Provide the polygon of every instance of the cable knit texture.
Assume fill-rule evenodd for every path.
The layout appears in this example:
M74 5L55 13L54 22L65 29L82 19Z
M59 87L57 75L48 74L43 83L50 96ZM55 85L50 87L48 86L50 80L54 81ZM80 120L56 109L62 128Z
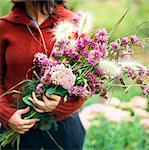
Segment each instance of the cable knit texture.
M20 7L15 7L10 14L5 16L0 19L0 92L1 94L15 85L21 81L25 79L26 73L28 69L32 67L32 62L35 52L44 52L44 49L42 45L42 41L39 33L36 27L30 20L23 9ZM60 5L56 7L55 11L52 16L53 19L49 18L40 25L40 28L45 40L49 55L50 55L55 39L54 41L53 29L56 24L61 20L70 19L73 13L67 9ZM86 98L77 101L71 100L64 102L63 97L59 104L53 112L52 114L59 120L62 120L66 118L71 114L77 111L81 106L86 99ZM11 106L16 103L17 99L11 96L13 95L8 95L6 96L0 97L0 121L6 128L9 118L17 111ZM32 31L33 35L29 32L28 28ZM34 39L33 37L34 34Z

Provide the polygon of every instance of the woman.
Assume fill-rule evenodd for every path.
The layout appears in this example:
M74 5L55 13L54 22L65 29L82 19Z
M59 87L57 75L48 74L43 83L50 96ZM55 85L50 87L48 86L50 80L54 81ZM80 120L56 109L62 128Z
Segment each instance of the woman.
M72 13L64 7L64 1L62 0L31 1L25 0L12 0L15 5L11 13L5 16L0 19L0 30L1 34L0 43L0 55L1 59L0 80L0 90L2 94L4 92L24 79L25 79L25 75L28 69L32 67L32 62L34 54L38 51L43 53L45 47L40 33L39 28L44 38L46 47L50 56L54 42L54 36L52 32L56 24L63 20L72 18ZM10 128L16 132L21 134L21 140L20 149L33 149L37 150L42 148L47 149L60 149L59 145L64 149L73 149L77 150L82 149L83 141L84 141L85 131L81 123L77 113L75 113L78 108L82 105L86 98L76 101L70 100L64 103L63 99L57 95L49 95L47 94L42 97L42 101L37 99L37 98L34 92L30 100L36 105L36 111L43 113L43 112L52 113L58 121L58 130L51 129L51 135L55 138L53 140L44 132L32 127L40 120L36 119L32 119L24 120L21 116L25 114L29 111L29 108L21 109L16 109L12 107L16 102L18 100L10 95L0 98L0 121L2 124L3 128ZM11 145L9 145L4 149L12 149ZM73 113L73 117L69 116Z

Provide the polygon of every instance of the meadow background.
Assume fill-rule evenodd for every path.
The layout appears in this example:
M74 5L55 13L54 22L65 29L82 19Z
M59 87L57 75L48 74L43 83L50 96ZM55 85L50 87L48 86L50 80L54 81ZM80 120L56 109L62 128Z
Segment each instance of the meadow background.
M122 88L118 88L111 94L113 98L110 99L108 103L103 101L96 95L88 100L83 106L80 110L80 116L84 126L87 132L86 138L84 146L84 150L149 150L149 99L140 96L141 93L139 88L131 88L126 92L124 93ZM125 17L112 36L111 41L122 36L126 36L131 34L135 34L142 39L145 44L145 49L138 49L135 55L135 59L145 65L149 65L149 4L149 0L67 0L66 6L73 11L86 11L91 13L94 19L93 32L99 28L106 28L109 32L113 29L118 20L123 16L126 11L129 11ZM0 17L5 15L11 11L12 5L10 0L0 0Z

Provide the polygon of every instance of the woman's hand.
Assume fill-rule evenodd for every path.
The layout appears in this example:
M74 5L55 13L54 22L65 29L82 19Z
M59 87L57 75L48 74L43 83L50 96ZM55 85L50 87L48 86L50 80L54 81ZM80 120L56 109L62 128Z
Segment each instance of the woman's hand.
M57 106L59 103L61 99L61 97L57 95L52 94L48 95L50 94L46 94L42 96L42 100L38 100L38 98L36 96L35 92L32 93L32 98L30 97L31 98L27 98L36 106L35 110L40 113L48 112L52 112Z
M27 113L28 112L30 108L28 107L24 109L20 109L15 112L11 117L8 122L8 126L15 132L20 133L18 134L23 134L28 131L34 126L37 121L39 121L39 119L31 119L25 120L21 118L22 115Z

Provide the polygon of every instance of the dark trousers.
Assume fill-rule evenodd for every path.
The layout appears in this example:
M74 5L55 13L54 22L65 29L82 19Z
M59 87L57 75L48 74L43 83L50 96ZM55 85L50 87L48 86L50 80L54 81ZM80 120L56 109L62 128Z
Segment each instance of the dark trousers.
M55 129L54 128L50 130L50 133L56 142L65 150L82 150L83 145L85 136L85 132L84 128L81 123L81 122L77 112L75 115L69 117L69 118L62 121L58 122L58 126L57 130ZM57 146L45 131L42 131L38 129L31 129L30 131L21 136L20 149L21 150L41 150L42 147L45 150L61 150ZM16 150L16 148L12 148L11 145L7 145L4 149L5 150Z

